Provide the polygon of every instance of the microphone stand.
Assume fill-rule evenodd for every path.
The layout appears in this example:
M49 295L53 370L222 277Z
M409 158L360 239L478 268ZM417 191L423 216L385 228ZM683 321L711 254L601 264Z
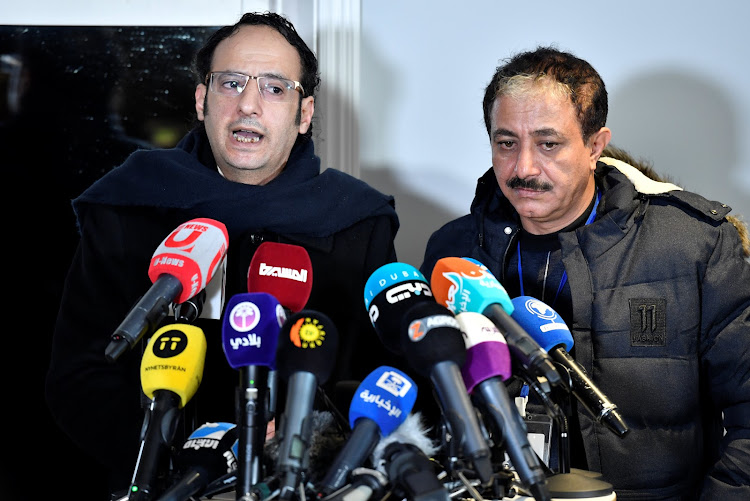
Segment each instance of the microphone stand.
M524 377L523 379L529 387L541 400L548 415L556 424L559 430L558 437L558 453L559 473L570 473L570 452L568 422L567 416L560 406L551 399L548 391L543 388L541 382L537 379L529 377Z
M575 499L579 500L592 499L612 501L616 499L613 486L600 478L588 475L583 471L579 472L571 472L570 463L570 451L569 428L567 416L571 413L570 392L565 397L567 413L550 398L549 392L544 391L540 385L539 381L529 378L524 378L529 387L538 395L547 410L548 415L554 420L558 427L558 442L559 448L558 452L559 472L548 477L548 482L550 493L555 499ZM568 376L567 371L563 370L564 375Z
M268 424L266 407L268 399L268 368L252 365L240 368L239 402L238 439L238 461L236 487L237 499L244 499L251 494L253 486L263 479L262 462L266 430Z

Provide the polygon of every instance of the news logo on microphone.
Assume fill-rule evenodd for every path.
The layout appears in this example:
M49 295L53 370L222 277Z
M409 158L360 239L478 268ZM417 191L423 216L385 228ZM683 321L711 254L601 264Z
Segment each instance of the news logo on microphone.
M286 312L281 304L273 295L261 292L255 293L243 293L234 295L227 304L223 321L222 338L222 345L228 361L234 369L255 365L260 365L270 367L274 366L279 332L286 319Z
M436 264L431 277L431 285L437 301L447 307L454 313L459 313L465 311L473 311L482 312L488 304L495 303L501 304L504 309L512 313L513 306L504 288L488 269L466 259L454 257L441 258Z
M327 327L326 322L319 317L313 316L302 316L290 326L289 338L294 346L303 349L314 349L322 346L326 339L326 331Z
M311 294L313 275L312 263L306 249L298 245L266 241L261 244L252 257L247 276L247 286L248 292L263 292L271 294L278 299L282 306L292 312L299 312L304 308Z
M185 277L181 281L187 283L189 287L184 286L174 303L181 303L196 295L199 291L204 289L224 258L228 244L228 233L225 226L221 223L207 218L198 218L186 222L178 226L158 247L152 257L148 271L149 278L154 282L162 275L166 274L178 277Z
M149 341L141 362L140 374L143 391L149 398L153 398L155 390L169 389L180 396L182 407L194 395L198 388L202 379L207 344L203 331L197 326L186 324L169 324L156 331Z

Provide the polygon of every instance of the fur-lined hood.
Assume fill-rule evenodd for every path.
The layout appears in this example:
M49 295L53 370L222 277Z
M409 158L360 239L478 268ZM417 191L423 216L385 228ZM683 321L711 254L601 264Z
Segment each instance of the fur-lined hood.
M612 145L608 145L603 152L600 161L616 167L627 176L630 169L639 171L649 179L655 181L656 183L641 182L636 184L636 189L642 193L653 193L657 190L661 191L682 190L682 188L672 183L668 177L658 175L649 163L640 159L636 159L624 150ZM750 258L750 235L746 223L743 221L741 216L727 215L726 219L735 226L739 234L741 241L743 254L745 258Z

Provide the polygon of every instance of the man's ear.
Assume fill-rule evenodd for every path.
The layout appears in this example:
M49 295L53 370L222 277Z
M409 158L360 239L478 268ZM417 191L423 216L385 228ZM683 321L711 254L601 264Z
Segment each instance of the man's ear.
M589 138L590 157L594 164L597 162L605 148L609 143L611 139L611 131L608 127L603 127Z
M314 97L309 96L302 99L300 105L301 109L300 111L300 115L299 134L305 134L309 130L312 119L314 112Z
M197 84L195 92L195 106L197 117L200 121L204 121L204 107L207 88L205 84Z

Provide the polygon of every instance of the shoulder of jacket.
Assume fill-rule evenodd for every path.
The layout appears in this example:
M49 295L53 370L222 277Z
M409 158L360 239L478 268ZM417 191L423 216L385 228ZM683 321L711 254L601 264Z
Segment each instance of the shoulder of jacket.
M685 190L676 184L658 179L654 179L655 175L649 167L635 166L631 165L623 160L611 157L601 157L600 161L615 168L631 182L638 193L649 196L667 196L681 205L687 206L713 221L720 222L725 219L737 230L742 247L743 255L750 258L750 233L745 223L740 217L729 214L732 209L727 204L716 201L709 200L699 194Z
M653 174L649 175L650 171L645 171L638 166L631 165L622 160L609 157L601 157L600 161L615 168L632 183L636 192L647 197L660 198L670 200L679 205L690 207L693 211L697 211L705 217L715 221L720 221L726 217L731 210L730 206L721 202L709 200L699 194L685 190L681 187L673 183L655 179Z

